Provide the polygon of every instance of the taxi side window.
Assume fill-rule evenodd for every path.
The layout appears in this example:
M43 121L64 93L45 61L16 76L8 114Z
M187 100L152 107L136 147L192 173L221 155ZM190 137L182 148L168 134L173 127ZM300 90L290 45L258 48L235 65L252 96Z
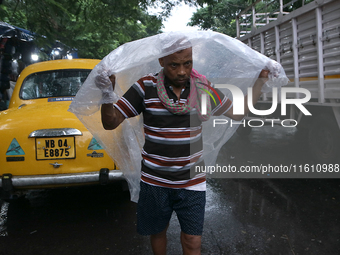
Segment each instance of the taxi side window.
M33 99L38 98L37 88L38 86L39 85L35 84L33 79L30 79L25 82L25 86L23 87L22 88L22 98L25 99Z

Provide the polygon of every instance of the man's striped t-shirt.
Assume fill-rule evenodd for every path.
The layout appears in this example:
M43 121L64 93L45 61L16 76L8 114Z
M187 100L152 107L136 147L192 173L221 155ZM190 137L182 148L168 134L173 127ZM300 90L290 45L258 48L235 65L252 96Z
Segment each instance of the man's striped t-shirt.
M146 183L157 186L175 188L182 188L194 190L205 190L205 174L201 173L190 177L190 169L196 165L203 165L204 163L200 158L203 154L202 131L202 123L195 109L189 113L182 115L176 115L170 112L164 107L157 94L157 74L149 74L136 82L123 96L114 106L127 118L133 117L143 113L145 143L142 152L142 163L141 180ZM228 111L231 107L232 103L224 94L217 90L223 104L215 105L211 99L212 114L216 116L221 115ZM165 79L165 87L171 101L180 104L185 104L190 91L190 86L189 82L183 90L179 100Z

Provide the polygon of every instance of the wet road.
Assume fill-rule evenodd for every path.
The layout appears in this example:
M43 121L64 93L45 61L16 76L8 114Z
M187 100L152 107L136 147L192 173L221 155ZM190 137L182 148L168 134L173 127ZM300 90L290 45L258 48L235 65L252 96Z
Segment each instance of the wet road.
M340 255L340 179L208 179L206 215L202 245L202 254L253 254L296 255L300 254L325 255ZM30 192L26 200L20 200L10 204L1 201L0 222L0 255L17 255L92 254L140 255L151 254L148 238L137 235L135 230L136 220L135 214L136 204L129 201L129 193L121 191L120 184L105 186L97 186L47 190L37 190ZM316 163L309 156L304 139L293 129L275 128L276 132L269 128L254 129L248 138L243 138L235 134L221 150L218 160L220 164L231 164L237 166L265 163L274 165ZM181 248L179 244L179 225L174 214L168 232L168 255L181 254Z

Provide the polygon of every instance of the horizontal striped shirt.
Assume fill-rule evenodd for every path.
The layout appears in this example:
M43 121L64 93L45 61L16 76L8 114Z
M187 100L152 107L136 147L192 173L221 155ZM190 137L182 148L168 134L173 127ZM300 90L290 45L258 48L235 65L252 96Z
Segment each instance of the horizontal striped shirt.
M200 159L203 153L202 132L202 123L198 116L196 109L184 115L177 115L170 112L164 107L157 94L157 74L149 74L136 82L123 96L114 106L128 119L143 113L145 143L142 152L142 163L141 180L149 184L158 186L174 188L183 188L195 190L205 190L205 174L201 173L190 177L190 168L205 163ZM217 90L223 104L215 105L211 99L212 113L214 116L221 115L228 111L231 107L232 103L224 94ZM190 85L189 82L181 92L180 101L165 80L165 88L171 101L178 104L185 104L190 91Z

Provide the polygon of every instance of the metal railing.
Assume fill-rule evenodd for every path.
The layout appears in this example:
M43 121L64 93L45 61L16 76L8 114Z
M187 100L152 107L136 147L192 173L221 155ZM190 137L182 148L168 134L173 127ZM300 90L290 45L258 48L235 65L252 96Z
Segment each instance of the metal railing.
M250 32L259 27L261 27L269 23L269 22L277 20L279 16L285 15L291 12L284 12L283 10L298 1L301 1L303 6L305 4L305 0L292 0L284 5L282 0L270 0L266 1L262 0L256 0L253 4L249 6L238 14L236 18L237 38L239 38L244 35ZM279 1L279 8L273 9L271 6ZM262 8L256 8L259 3L266 3Z

